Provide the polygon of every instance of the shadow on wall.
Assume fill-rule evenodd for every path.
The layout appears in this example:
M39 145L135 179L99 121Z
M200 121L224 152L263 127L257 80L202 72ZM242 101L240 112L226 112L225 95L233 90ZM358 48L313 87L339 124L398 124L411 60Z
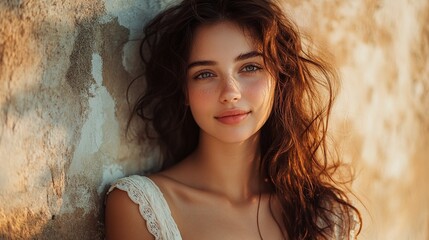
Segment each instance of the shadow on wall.
M117 17L103 23L97 21L103 7L97 0L89 3L94 5L90 15L78 20L73 13L62 14L61 9L30 1L25 5L13 1L0 4L1 17L0 24L0 104L0 151L2 168L0 172L0 239L101 239L103 235L103 205L105 188L104 175L106 170L105 165L127 159L140 158L142 150L129 146L119 147L128 144L122 133L129 114L125 99L126 89L132 77L124 68L122 62L123 47L129 37L129 30L119 24ZM85 1L78 1L75 11L87 11ZM138 45L134 44L134 52L139 53ZM117 177L123 173L120 167L116 173ZM53 18L49 10L58 11ZM143 170L141 163L134 171ZM58 1L53 1L58 5L65 4Z

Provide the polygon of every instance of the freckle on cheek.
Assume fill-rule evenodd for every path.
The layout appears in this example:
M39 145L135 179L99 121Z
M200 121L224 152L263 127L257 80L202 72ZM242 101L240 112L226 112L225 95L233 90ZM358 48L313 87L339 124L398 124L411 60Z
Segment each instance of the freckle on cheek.
M202 95L205 95L210 94L214 91L210 89L206 89L202 91L199 93Z

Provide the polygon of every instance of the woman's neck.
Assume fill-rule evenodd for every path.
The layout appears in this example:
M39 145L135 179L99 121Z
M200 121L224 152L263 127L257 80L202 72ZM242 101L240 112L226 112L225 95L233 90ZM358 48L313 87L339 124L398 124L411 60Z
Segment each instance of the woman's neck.
M256 134L243 142L237 143L225 143L206 135L200 137L199 145L195 152L189 156L187 161L196 172L192 174L200 178L196 182L199 188L222 195L235 202L246 201L259 194L261 190L261 178L259 172L260 159L259 138L259 134Z

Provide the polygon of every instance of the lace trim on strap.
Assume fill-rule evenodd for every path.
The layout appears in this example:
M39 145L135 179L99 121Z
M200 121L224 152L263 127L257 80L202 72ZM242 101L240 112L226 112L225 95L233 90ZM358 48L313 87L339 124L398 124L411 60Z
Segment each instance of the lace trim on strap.
M167 240L172 239L177 240L181 240L181 236L176 224L172 218L170 210L166 201L162 194L162 193L152 180L146 177L136 175L120 179L111 186L107 194L111 192L115 188L125 191L133 202L139 205L139 210L141 215L146 221L148 231L154 236L156 240Z

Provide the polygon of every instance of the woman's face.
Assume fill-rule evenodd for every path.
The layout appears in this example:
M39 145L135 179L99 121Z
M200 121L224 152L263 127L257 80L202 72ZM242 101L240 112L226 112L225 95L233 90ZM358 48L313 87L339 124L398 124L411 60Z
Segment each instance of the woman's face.
M274 81L265 66L260 49L248 32L231 22L224 21L213 24L200 26L196 29L193 40L188 65L187 84L188 100L192 114L201 131L202 137L212 137L222 142L235 143L242 142L257 134L268 118L272 108L274 92Z

